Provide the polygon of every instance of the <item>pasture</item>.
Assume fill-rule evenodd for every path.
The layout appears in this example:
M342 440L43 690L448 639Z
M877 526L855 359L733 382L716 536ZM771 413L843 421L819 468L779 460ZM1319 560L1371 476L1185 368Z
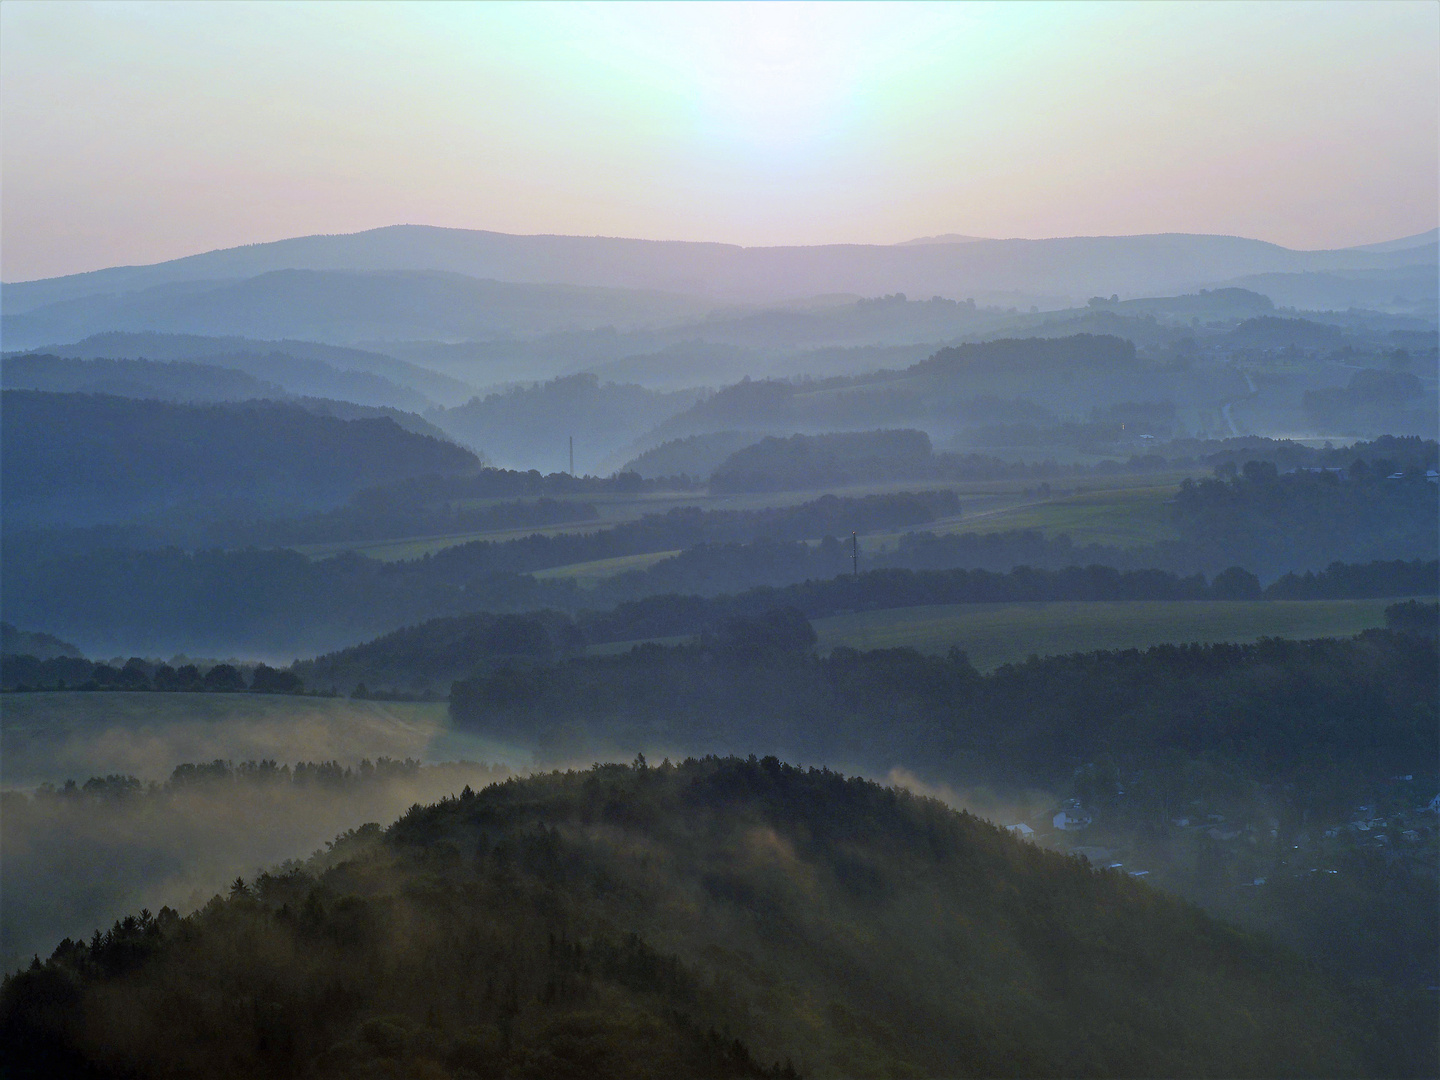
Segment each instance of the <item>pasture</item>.
M1365 630L1385 626L1384 610L1394 599L1304 601L1106 601L922 606L853 613L813 620L822 652L842 645L860 650L905 647L938 654L956 646L967 653L975 666L984 672L1028 657L1107 649L1145 648L1167 642L1247 642L1270 636L1300 639L1352 636Z

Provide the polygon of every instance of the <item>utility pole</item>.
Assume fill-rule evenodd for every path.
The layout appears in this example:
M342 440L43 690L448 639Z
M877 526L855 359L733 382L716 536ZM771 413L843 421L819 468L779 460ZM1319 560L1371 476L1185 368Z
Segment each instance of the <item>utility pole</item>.
M853 577L858 580L858 536L856 532L852 530L852 567Z
M569 473L573 478L574 474L574 457L573 434L569 438Z

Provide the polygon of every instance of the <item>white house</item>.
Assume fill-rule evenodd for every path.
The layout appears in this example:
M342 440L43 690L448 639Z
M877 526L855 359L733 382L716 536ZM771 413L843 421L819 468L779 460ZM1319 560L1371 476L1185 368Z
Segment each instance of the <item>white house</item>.
M1091 824L1092 819L1077 808L1070 810L1062 810L1055 814L1052 820L1053 827L1059 830L1069 830L1082 828Z
M1023 823L1019 823L1005 826L1006 830L1020 838L1025 839L1033 837L1034 831L1031 827Z

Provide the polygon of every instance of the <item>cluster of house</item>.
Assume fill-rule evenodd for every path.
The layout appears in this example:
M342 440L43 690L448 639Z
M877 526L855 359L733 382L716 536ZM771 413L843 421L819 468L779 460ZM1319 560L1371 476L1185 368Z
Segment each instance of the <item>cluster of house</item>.
M1354 811L1355 817L1347 823L1330 828L1324 832L1325 838L1338 838L1343 832L1382 847L1389 846L1393 842L1390 833L1397 832L1402 841L1412 843L1420 840L1420 831L1414 827L1405 813L1395 814L1388 818L1377 814L1373 806L1357 806ZM1436 796L1425 805L1415 808L1415 814L1440 814L1440 794ZM1408 780L1412 777L1398 777L1394 780Z
M1064 832L1086 828L1093 823L1093 816L1082 808L1076 799L1070 799L1050 818L1053 830ZM1021 838L1033 838L1035 830L1026 823L1017 823L1005 826L1006 830Z

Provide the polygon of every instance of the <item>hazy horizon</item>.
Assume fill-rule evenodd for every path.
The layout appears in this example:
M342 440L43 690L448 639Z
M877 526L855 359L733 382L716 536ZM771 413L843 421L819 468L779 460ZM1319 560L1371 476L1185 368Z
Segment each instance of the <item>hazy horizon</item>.
M1187 233L1250 237L1298 250L1338 249L1416 235L1437 225L1440 8L1430 4L918 5L182 5L6 3L0 12L3 97L3 280L25 281L307 235L346 234L406 222L525 235L606 236L770 246L893 244L944 234L1023 239Z
M606 234L571 234L551 232L512 233L503 231L434 225L420 222L399 222L350 232L299 234L268 241L249 241L217 248L187 252L150 263L118 264L39 278L1 278L5 284L20 284L105 270L151 266L178 260L291 240L355 236L392 229L413 228L482 233L524 239L630 240L650 243L711 245L749 250L836 247L900 247L947 243L954 244L997 242L1040 242L1052 240L1102 240L1173 236L1213 236L1225 239L1256 240L1261 243L1274 243L1257 238L1227 234L1165 232L1095 235L978 237L970 236L948 239L949 234L914 238L883 244L841 240L812 244L751 245L680 237L613 236ZM1361 249L1411 240L1419 241L1416 246L1435 242L1434 228L1402 236L1387 236L1341 248L1325 249L1286 248L1291 251L1308 252Z

